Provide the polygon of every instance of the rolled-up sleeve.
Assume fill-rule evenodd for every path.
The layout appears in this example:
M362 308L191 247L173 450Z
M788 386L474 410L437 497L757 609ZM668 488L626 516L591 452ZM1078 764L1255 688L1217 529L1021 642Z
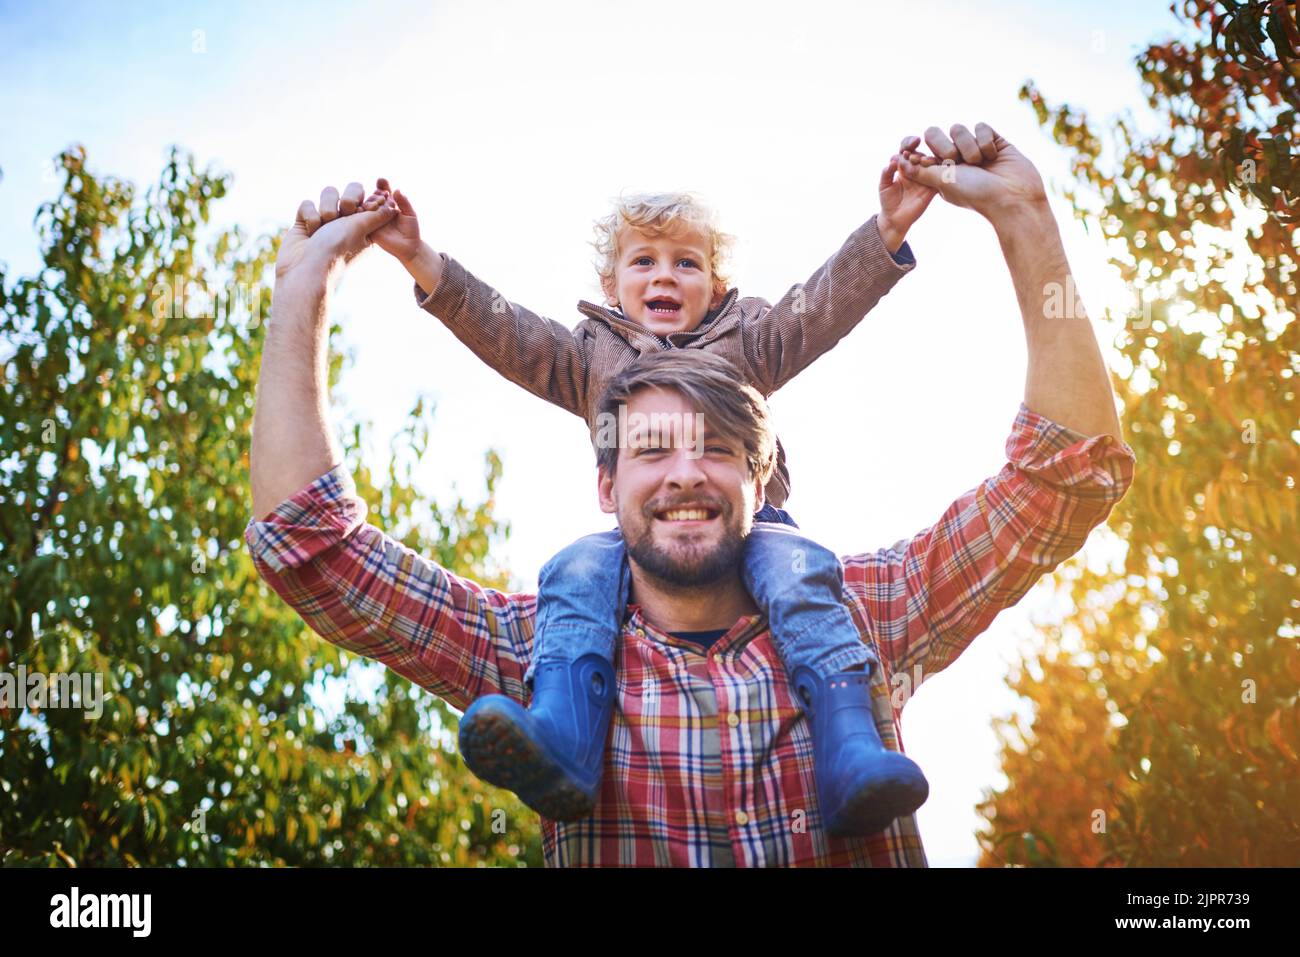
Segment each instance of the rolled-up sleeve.
M320 637L349 651L380 662L461 710L484 693L505 693L523 702L522 680L530 656L535 596L499 592L451 573L365 522L367 509L344 465L335 466L278 506L263 519L249 521L244 536L256 571Z
M1006 446L1007 463L998 473L958 498L933 526L884 550L845 558L845 584L851 598L860 603L863 628L870 632L892 671L909 670L919 664L925 676L943 669L1004 609L1016 603L1039 578L1081 549L1092 529L1103 522L1131 485L1136 458L1130 445L1107 434L1087 436L1032 411L1022 401Z

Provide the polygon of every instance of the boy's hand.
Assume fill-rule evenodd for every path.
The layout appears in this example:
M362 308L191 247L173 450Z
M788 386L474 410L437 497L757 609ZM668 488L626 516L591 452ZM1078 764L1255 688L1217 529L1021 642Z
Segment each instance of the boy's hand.
M894 155L881 175L879 189L881 211L877 218L877 224L883 241L891 254L896 253L901 246L910 227L917 221L938 192L914 179L905 178L900 168L904 161L900 155ZM920 143L920 137L910 136L901 141L901 150L907 152L915 151Z
M421 244L418 222L414 209L406 195L399 190L391 190L388 180L382 177L377 180L377 188L362 204L362 210L371 210L379 208L390 199L396 203L398 215L371 236L375 243L407 266L420 250Z

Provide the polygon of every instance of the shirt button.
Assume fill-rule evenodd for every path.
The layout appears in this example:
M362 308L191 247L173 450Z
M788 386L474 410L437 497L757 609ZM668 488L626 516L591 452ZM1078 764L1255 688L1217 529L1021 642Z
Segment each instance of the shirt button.
M727 720L728 725L733 728L737 727L740 723L740 719L739 715L733 712L728 715Z
M713 658L715 665L722 665L722 656L719 654L714 654Z
M645 637L644 629L638 628L636 632L637 637L641 638Z
M737 824L743 826L748 823L748 815L742 810L738 810L735 814L735 820Z

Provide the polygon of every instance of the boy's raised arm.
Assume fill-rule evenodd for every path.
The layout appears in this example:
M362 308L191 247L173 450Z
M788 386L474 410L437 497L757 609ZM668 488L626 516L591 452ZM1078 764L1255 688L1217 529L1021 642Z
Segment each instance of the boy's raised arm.
M415 281L416 302L443 322L452 333L498 373L536 395L585 419L587 392L587 356L574 330L511 302L462 267L455 259L436 251L421 239L417 215L407 196L399 190L391 190L387 179L379 178L376 190L362 204L363 211L393 200L399 215L372 235L375 243L398 259Z
M932 200L936 191L899 176L900 157L894 156L881 174L879 188L882 210L853 232L836 252L803 283L795 285L767 312L746 316L742 326L745 353L752 378L766 394L775 392L850 332L903 275L915 267L915 261L903 243L908 230ZM920 139L911 136L903 141L903 149L914 149Z
M438 319L479 357L501 375L539 397L585 419L587 395L587 354L574 330L510 301L447 255L435 252L426 245L418 258L406 265L415 282L416 303ZM423 282L437 279L431 293Z

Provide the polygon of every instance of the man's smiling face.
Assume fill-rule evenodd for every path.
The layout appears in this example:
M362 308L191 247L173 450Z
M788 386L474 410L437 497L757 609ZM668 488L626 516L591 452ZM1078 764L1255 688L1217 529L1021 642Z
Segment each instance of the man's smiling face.
M715 289L711 268L710 244L707 234L693 225L681 224L668 233L655 235L633 228L624 228L619 237L619 252L613 290L607 289L611 304L618 303L626 316L661 336L696 329L710 309L720 305L726 290Z
M701 442L691 434L697 411L677 391L647 387L633 394L627 405L628 422L653 421L687 424L672 434L630 434L628 446L619 449L615 476L600 472L599 493L602 510L617 515L629 558L648 574L668 584L691 587L710 584L737 570L744 541L752 527L754 512L762 505L763 485L751 475L746 451L741 441L710 433L706 422Z

